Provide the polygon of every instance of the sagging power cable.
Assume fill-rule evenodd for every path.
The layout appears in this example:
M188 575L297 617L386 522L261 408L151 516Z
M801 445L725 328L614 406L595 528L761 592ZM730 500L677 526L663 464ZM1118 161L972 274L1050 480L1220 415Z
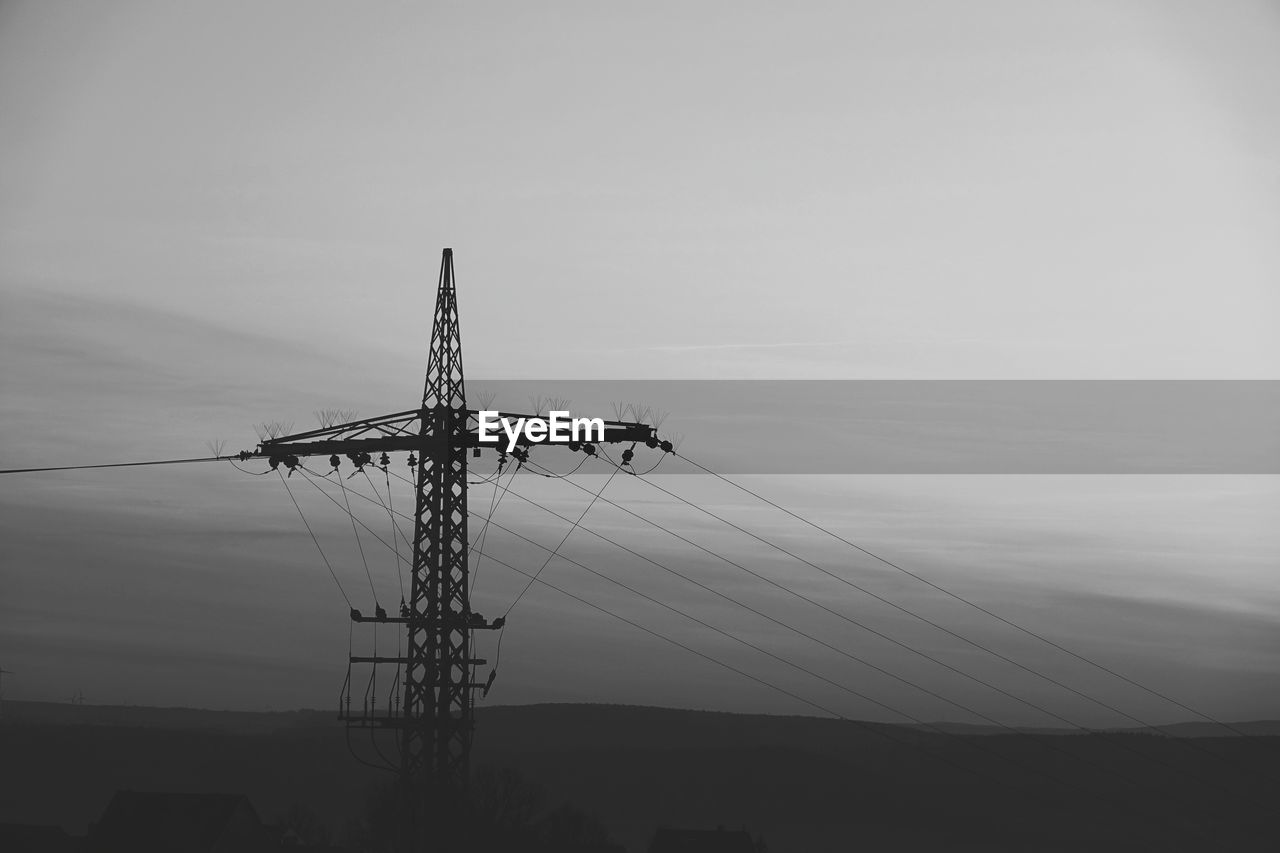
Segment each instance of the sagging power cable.
M1253 736L1211 715L1183 703L1167 694L1145 685L1008 618L1001 615L886 558L810 520L740 484L673 450L673 454L707 474L728 484L818 531L899 572L967 606L1071 657L1198 717L1221 727L1239 736ZM1142 723L1146 728L1159 728Z
M0 474L8 474L78 470L152 466L194 463L216 461L225 461L234 458L226 456L213 456L207 457L149 461L61 466L6 469L0 469Z
M768 657L811 674L816 678L888 710L912 722L932 729L930 725L905 712L899 710L887 704L846 687L815 673L800 665L767 651L724 631L680 610L651 597L623 583L598 572L578 561L559 553L560 545L553 549L515 531L490 518L480 517L485 525L494 527L525 541L540 549L548 552L548 562L557 556L569 563L576 566L593 575L597 576L657 605L704 625L710 629L747 645ZM779 623L784 627L794 631L800 635L814 640L820 644L905 684L954 706L971 713L987 722L1019 734L1025 734L1012 727L973 709L961 703L953 701L910 680L896 675L878 666L828 644L806 633L783 623ZM773 622L780 622L763 613L728 596L722 594L680 573L670 569L600 534L581 523L581 516L575 526L595 536L613 544L651 563L691 582L741 607L746 610ZM1124 774L1091 761L1050 744L1045 744L1045 748L1055 752L1060 752L1096 769L1114 776L1118 779L1132 785L1138 784ZM566 522L574 524L573 520L558 513L508 488L511 493L524 500ZM503 632L499 633L499 647L495 662L495 671L500 661L501 651L501 636ZM1148 758L1145 754L1131 749L1126 745L1122 745L1126 750L1141 758ZM1201 780L1197 780L1213 788L1225 790L1214 784ZM491 560L500 564L507 565L491 555ZM531 576L540 581L541 568L536 576ZM987 684L1000 693L1000 688ZM614 504L605 498L599 498L607 503ZM940 729L938 733L951 734ZM1067 720L1062 720L1071 725L1076 725ZM365 497L358 492L354 492L358 496ZM534 581L530 581L527 586L531 586ZM1155 762L1167 767L1163 762ZM546 567L547 563L543 563L542 569ZM472 513L478 516L480 513Z
M341 584L332 566L323 551L318 540L306 519L283 474L277 469L277 473L288 494L322 558L330 574L338 588L349 609L354 609L350 599Z

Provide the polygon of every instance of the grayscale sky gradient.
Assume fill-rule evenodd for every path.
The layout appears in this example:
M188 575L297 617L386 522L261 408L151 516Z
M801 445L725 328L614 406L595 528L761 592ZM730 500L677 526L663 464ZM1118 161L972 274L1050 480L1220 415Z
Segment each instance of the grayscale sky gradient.
M254 421L285 419L309 427L313 408L344 406L368 415L412 407L420 394L440 247L455 247L468 378L1280 379L1280 8L1269 2L495 4L122 2L3 2L0 12L0 467L203 455L208 438L251 447ZM328 707L338 694L347 644L346 610L277 479L196 467L11 477L0 482L0 659L15 697L227 707ZM919 570L1220 716L1280 718L1279 478L1262 476L1108 477L767 477L757 487ZM538 588L513 616L494 701L590 700L795 712L804 708ZM1125 722L1010 672L695 517L632 482L607 492L882 629L1091 723ZM884 592L1154 719L1188 717L1023 643L713 485L685 476L668 483ZM1019 723L1046 721L751 585L598 505L589 523L895 669ZM804 645L574 534L566 553L934 720L964 716ZM556 563L551 580L861 717L890 717L793 676ZM370 595L345 518L296 476L292 485L353 597ZM480 609L499 612L519 589L508 572L486 565L476 592ZM503 502L498 517L553 545L561 536L526 506ZM585 499L562 483L516 485L575 518ZM495 554L536 569L537 553L495 536ZM369 551L385 599L396 583L390 553Z

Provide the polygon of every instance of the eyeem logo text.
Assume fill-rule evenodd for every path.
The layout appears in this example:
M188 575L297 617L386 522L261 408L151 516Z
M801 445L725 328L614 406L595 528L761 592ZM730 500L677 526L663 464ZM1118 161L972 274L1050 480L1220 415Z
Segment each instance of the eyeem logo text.
M559 443L603 441L605 430L603 418L572 418L569 411L554 410L549 413L549 418L533 417L507 418L495 410L479 410L477 414L477 428L479 442L498 444L504 432L508 440L507 453L512 451L519 445L519 438L523 434L530 443Z

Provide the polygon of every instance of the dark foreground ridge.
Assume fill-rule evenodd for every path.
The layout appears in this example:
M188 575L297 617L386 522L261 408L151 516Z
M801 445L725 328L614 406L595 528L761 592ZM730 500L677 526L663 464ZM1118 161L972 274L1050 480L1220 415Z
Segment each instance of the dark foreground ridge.
M854 847L957 850L1178 849L1267 850L1280 832L1265 803L1276 801L1280 724L1268 721L1237 724L1249 737L1210 737L1195 723L1171 728L1177 738L1136 733L1066 734L1045 730L1016 735L960 726L950 736L899 726L878 726L896 739L846 721L633 707L568 704L488 707L480 711L474 766L513 772L539 786L548 816L563 802L598 821L618 843L634 853L645 852L659 827L749 833L775 853L842 851ZM239 712L6 702L0 730L0 823L57 826L82 836L119 791L243 794L266 823L317 825L331 839L369 838L368 823L377 821L376 792L389 778L351 760L342 726L329 711Z

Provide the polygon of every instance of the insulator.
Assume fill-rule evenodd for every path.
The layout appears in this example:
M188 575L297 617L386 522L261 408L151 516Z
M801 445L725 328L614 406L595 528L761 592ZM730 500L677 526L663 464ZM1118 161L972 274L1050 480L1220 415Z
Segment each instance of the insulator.
M408 457L407 462L408 466L412 468L417 465L417 461L416 456L411 452Z
M634 456L634 451L629 448L624 450L622 454L622 462L624 465L630 463Z
M583 443L583 451L589 456L594 456L596 453L596 449L593 443Z
M339 468L340 460L338 456L335 454L330 456L329 460L329 464L335 469Z
M659 440L656 435L650 435L645 442L648 447L652 449L659 447Z
M577 452L581 448L581 444L576 441L570 441L567 445L571 452Z
M389 466L391 460L390 459L387 453L383 452L380 457L379 461L379 465L385 469Z
M280 458L275 456L269 457L269 464L272 470L277 470L281 462Z
M295 469L300 463L299 458L295 455L288 455L284 460L287 467L291 470Z
M671 442L667 440L663 440L665 441L660 442L660 446L663 451L667 453L673 452L673 446Z

